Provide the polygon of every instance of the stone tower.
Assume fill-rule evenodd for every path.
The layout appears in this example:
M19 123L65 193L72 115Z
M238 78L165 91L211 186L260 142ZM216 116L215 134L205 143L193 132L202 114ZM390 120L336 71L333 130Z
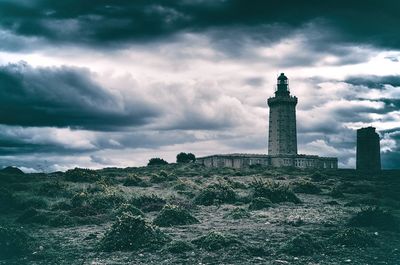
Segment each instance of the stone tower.
M296 113L297 97L290 95L288 84L288 79L282 72L277 80L277 88L275 92L275 96L268 99L267 102L270 109L269 120L269 129L268 152L269 155L289 155L287 154L296 155L297 153L297 145L296 122Z
M381 170L380 149L380 140L379 136L375 131L375 127L368 127L362 128L357 130L357 139L356 162L356 166L357 170L368 171L377 171Z

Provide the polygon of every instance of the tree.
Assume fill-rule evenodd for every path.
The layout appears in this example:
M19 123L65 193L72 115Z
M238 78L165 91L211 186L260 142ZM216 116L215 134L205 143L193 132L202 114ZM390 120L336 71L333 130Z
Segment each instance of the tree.
M195 162L196 159L194 154L190 153L186 153L182 152L178 154L176 158L177 163L186 163Z
M147 165L149 166L154 165L165 165L169 163L163 159L159 158L151 158L148 163Z

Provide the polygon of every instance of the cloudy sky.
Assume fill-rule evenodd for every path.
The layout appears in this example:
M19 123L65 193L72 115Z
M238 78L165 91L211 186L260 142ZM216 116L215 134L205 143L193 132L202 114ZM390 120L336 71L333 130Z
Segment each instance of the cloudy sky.
M46 171L65 170L76 166L95 168L111 166L138 166L146 164L149 158L157 156L172 162L179 151L192 152L197 156L231 152L267 153L268 110L265 99L273 95L277 75L283 71L289 78L291 93L299 98L297 109L299 153L338 157L341 167L355 167L355 130L364 126L375 126L381 136L382 163L384 168L400 168L400 2L396 0L335 1L189 0L102 0L90 1L68 0L0 0L0 166L15 165L27 171Z

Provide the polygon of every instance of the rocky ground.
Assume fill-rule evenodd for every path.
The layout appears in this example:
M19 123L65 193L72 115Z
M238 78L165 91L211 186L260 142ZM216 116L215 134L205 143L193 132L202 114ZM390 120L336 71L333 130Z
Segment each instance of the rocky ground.
M360 174L353 170L340 170L323 172L255 167L244 170L222 169L209 169L193 164L169 164L171 165L121 169L113 168L98 170L77 169L49 174L25 174L11 167L0 171L0 264L400 264L400 171L384 171L378 174Z

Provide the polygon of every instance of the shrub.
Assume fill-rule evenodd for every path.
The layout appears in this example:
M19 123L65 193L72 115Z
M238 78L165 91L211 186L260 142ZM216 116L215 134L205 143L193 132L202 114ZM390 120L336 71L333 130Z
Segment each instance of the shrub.
M186 163L195 162L196 159L194 154L190 153L186 153L183 152L179 153L176 157L176 162L179 163Z
M373 227L385 230L399 230L399 220L393 215L389 212L382 209L378 207L369 207L362 210L351 217L348 223L350 226L365 227Z
M17 202L16 198L13 193L9 191L10 190L4 188L0 188L0 213L3 213L9 211L13 209L17 206Z
M145 212L158 211L162 209L166 203L166 200L157 196L157 195L152 194L154 195L144 195L130 199L130 203Z
M27 209L32 208L40 209L44 209L48 208L48 202L44 199L40 197L33 197L29 198L25 198L19 201L18 204L17 208L23 210Z
M106 233L100 242L100 249L104 251L117 251L145 249L155 249L160 247L169 241L169 237L142 217L138 216L134 216L128 213L123 213Z
M53 181L49 182L46 182L42 184L39 188L37 192L38 195L52 197L62 196L65 195L66 190L67 186L66 184L62 183L59 181Z
M144 217L144 213L141 210L134 206L130 204L126 203L124 203L119 206L116 211L117 216L121 215L124 213L128 213L134 216L140 216Z
M314 181L322 181L326 179L326 176L322 174L323 173L317 171L310 175L310 178Z
M238 207L239 208L235 208L228 213L224 215L224 218L228 218L236 220L238 219L249 218L250 216L250 214L246 209Z
M146 181L145 181L141 178L135 174L131 174L126 178L125 179L123 183L124 186L130 186L147 187L148 185Z
M293 255L305 256L314 254L323 249L323 247L321 243L314 238L309 234L299 234L287 242L281 247L281 251L288 254Z
M264 181L260 179L259 180L255 180L250 184L253 190L253 198L262 197L268 198L271 202L275 203L286 202L301 203L301 200L286 186L280 184L276 182L268 181Z
M249 206L249 210L260 210L264 209L269 208L273 205L271 201L267 198L263 197L255 197L257 198L253 198Z
M80 192L75 194L71 200L72 209L71 210L71 214L74 216L86 216L97 215L103 213L112 208L114 208L124 202L125 200L122 195L114 193L102 193L90 194L86 192Z
M154 220L153 223L157 225L162 227L166 227L180 225L187 225L199 223L199 221L187 210L174 205L166 205L157 216Z
M10 258L20 256L28 253L30 248L29 243L33 240L26 233L19 229L12 228L0 226L0 258Z
M151 182L155 183L159 183L167 181L172 181L177 179L178 178L174 175L171 175L169 174L165 171L161 170L158 174L153 174L151 177Z
M16 222L25 224L34 223L38 224L42 224L44 225L48 223L48 215L44 212L33 208L29 208L20 215L16 220Z
M340 188L340 186L334 186L328 194L329 195L334 198L343 198L345 197L343 193Z
M292 190L295 192L309 194L319 194L321 191L321 189L310 181L302 180L303 181L298 181L293 183L292 186Z
M153 166L166 165L169 163L163 159L159 158L151 158L148 163L147 166Z
M210 251L214 251L229 247L240 243L234 236L217 232L209 232L208 234L192 240L192 243L201 248Z
M209 206L214 204L229 203L234 203L237 199L237 195L231 186L219 182L219 183L210 184L197 195L194 200L196 204L201 205Z
M187 251L191 251L195 248L189 243L184 241L178 240L174 240L167 245L165 249L166 250L169 252L177 254L180 253L189 252Z
M76 182L94 182L100 179L100 175L94 170L88 169L78 168L74 168L76 169L67 170L65 173L65 179L69 181Z
M356 228L348 228L337 232L331 237L329 241L335 244L336 244L353 247L357 247L372 246L376 245L376 243L373 237L366 232L360 229Z

